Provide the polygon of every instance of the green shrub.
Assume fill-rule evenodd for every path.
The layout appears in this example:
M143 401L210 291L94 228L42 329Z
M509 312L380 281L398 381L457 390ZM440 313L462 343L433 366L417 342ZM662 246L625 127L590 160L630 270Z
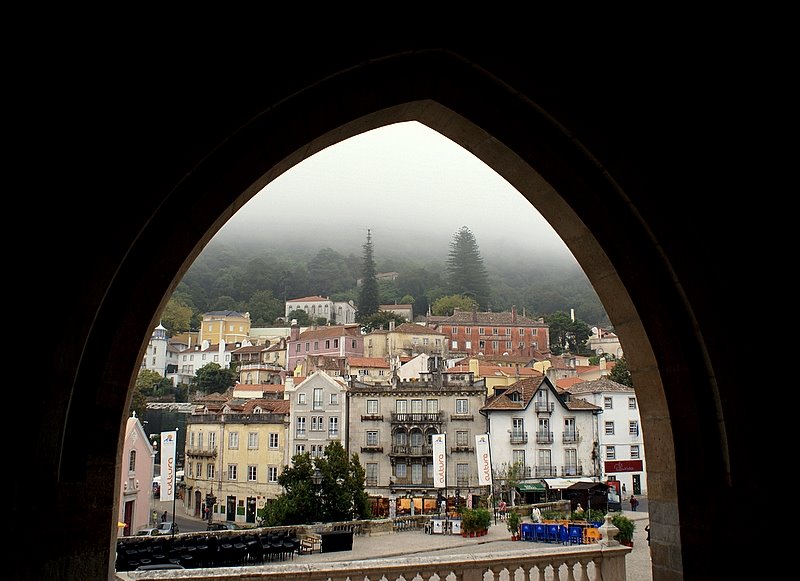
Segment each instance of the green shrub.
M621 542L632 542L636 523L627 517L621 514L617 514L611 518L611 522L619 529L619 533L616 539Z

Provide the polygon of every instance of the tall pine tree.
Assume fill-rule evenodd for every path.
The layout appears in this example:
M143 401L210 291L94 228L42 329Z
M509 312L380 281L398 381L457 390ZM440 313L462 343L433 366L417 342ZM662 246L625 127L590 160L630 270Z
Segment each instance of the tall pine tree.
M359 301L357 313L357 321L362 322L379 311L380 303L379 291L370 230L368 230L366 243L363 245L364 255L363 253L362 281L359 293Z
M454 235L450 244L450 249L446 266L449 287L452 293L468 296L474 299L480 308L485 309L489 305L490 289L488 274L483 262L475 237L468 227L462 226Z

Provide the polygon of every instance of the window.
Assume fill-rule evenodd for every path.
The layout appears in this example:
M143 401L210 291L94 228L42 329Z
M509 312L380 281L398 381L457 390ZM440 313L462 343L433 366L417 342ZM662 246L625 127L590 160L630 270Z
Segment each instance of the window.
M408 401L406 400L396 400L396 413L400 414L404 414L407 413L408 409Z
M306 417L298 417L296 420L296 437L305 437L306 433Z
M198 462L196 464L196 470L197 478L202 478L202 463Z
M525 330L523 329L519 329L519 335L520 337L524 336L525 332Z
M472 347L472 342L470 341L465 341L464 346L465 344L465 349L471 349Z
M314 350L317 351L319 350L319 343L318 341L314 341Z
M268 482L273 483L279 482L278 481L278 470L277 466L268 466L267 470L268 472Z
M368 415L377 415L378 413L378 400L367 400L366 410Z
M638 445L631 445L630 450L630 458L633 459L638 459L640 458L640 454L639 447Z
M297 343L295 346L295 350L298 355L301 351L301 347L300 343Z
M229 441L228 445L229 449L239 449L239 436L238 432L229 432Z
M305 444L296 444L295 451L295 455L300 455L305 453Z
M310 351L310 342L306 342L305 345L305 351L308 352Z
M422 484L422 465L420 460L414 460L412 464L412 469L411 480L412 484Z
M129 456L129 471L133 472L134 470L135 472L136 462L136 450L131 450Z
M254 465L248 465L247 470L247 479L249 482L253 482L257 481L257 467Z
M338 393L334 393L330 394L330 404L333 405L338 405Z
M457 486L462 486L466 487L469 486L469 465L465 463L458 463L456 467L456 482Z
M234 481L237 480L237 465L235 464L229 464L228 467L228 480Z
M298 393L297 403L301 405L305 405L306 403L306 393Z
M612 421L606 421L605 424L605 434L608 435L614 435L615 431L614 430L614 422Z
M468 446L469 439L468 436L468 431L456 431L456 445L460 447L464 447Z
M466 327L465 330L465 334L470 335L471 333L471 327Z
M395 470L395 475L399 478L405 479L407 476L407 466L404 462L396 463Z
M469 413L468 399L464 398L465 399L456 399L456 414L461 415L465 415Z
M277 433L270 433L269 436L269 448L272 449L277 449L279 446L279 434Z
M378 431L366 431L366 446L378 446Z
M323 388L314 388L313 393L313 409L321 409L323 404L322 405L323 399Z
M357 350L357 340L353 339L351 343L351 349L355 350L356 348Z
M190 448L194 448L195 446L195 436L196 436L195 432L191 432L190 435Z
M426 413L432 414L436 414L439 410L438 405L439 403L437 399L427 399L426 402Z
M453 340L452 342L451 340L451 349L456 350L458 349L458 341Z
M479 327L478 330L479 335L484 335L485 333L485 329L483 327Z
M630 421L629 422L629 435L636 436L640 435L639 434L639 425L638 421L634 420Z
M207 479L211 480L214 479L215 475L215 466L212 462L207 465Z
M499 333L498 334L498 330L497 328L493 328L492 331L492 335L498 335Z
M330 340L326 340L325 343L325 349L330 349Z
M524 341L520 341L518 344L518 348L520 349L524 349L525 345L525 343Z
M492 346L495 351L497 351L499 347L499 341L494 340L493 342L492 340Z
M505 344L505 348L508 349L512 349L513 347L512 341L506 341Z
M524 469L525 463L525 450L512 450L512 463L519 465L520 469ZM541 451L547 451L549 454L549 450L543 450Z
M487 343L483 340L480 340L479 343L479 349L481 349L481 350L485 349L485 343Z
M616 459L615 446L607 446L606 451L606 456L607 460L612 460Z
M613 402L611 397L604 397L604 409L613 409Z
M367 463L366 468L366 477L365 482L367 486L377 486L378 482L378 463Z
M412 400L411 401L411 413L414 414L421 414L423 409L422 406L422 400L420 399L414 399Z
M629 397L628 402L628 409L633 410L637 409L637 405L636 398L634 397Z
M334 437L338 436L338 422L339 418L335 416L329 418L329 434L328 432L329 437Z
M564 449L564 457L565 461L564 470L566 475L573 476L578 474L577 449Z
M208 435L208 446L210 450L214 450L217 446L216 441L217 434L214 432L210 432ZM202 432L199 435L199 445L202 449Z
M339 341L338 339L334 339L333 343L333 347L336 348L340 347L339 346Z
M258 441L258 432L248 432L248 450L257 450L259 446Z
M195 477L194 476L193 465L190 461L188 464L187 462L188 472L188 476L191 478Z

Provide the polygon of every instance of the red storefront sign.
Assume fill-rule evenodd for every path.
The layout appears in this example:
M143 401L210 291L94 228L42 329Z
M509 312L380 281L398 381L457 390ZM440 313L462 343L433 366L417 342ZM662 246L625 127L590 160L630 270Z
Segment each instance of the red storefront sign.
M614 460L605 462L605 473L630 472L643 471L643 464L641 460Z

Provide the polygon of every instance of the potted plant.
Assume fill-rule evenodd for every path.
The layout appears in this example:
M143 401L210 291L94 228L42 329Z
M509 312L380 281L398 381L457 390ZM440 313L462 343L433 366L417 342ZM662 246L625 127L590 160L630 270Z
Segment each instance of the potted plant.
M479 536L483 536L487 534L490 523L491 525L492 513L486 508L481 507L474 509L473 514L474 514L476 530Z
M615 514L611 520L612 524L618 528L619 532L616 539L622 544L633 548L633 536L635 528L635 522L621 514Z
M520 536L520 532L521 518L520 514L515 510L511 510L507 515L507 527L512 536L512 540L519 540Z
M469 537L474 537L477 529L476 524L476 518L472 509L464 508L461 512L461 526L462 536Z

